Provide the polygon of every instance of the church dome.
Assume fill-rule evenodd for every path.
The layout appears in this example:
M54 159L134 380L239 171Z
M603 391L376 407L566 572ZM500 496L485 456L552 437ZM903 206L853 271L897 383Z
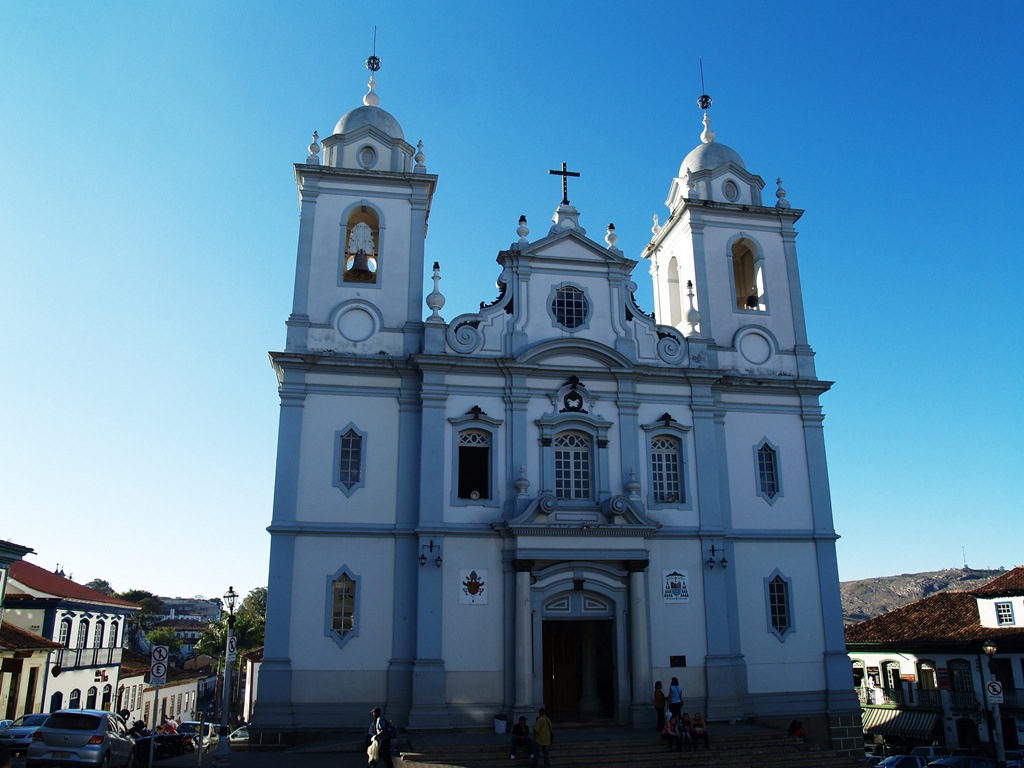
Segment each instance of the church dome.
M364 105L348 112L338 121L334 129L334 134L344 134L353 132L366 126L374 127L386 134L390 138L404 140L404 133L396 118L382 108L375 106Z
M699 145L688 154L680 166L679 176L685 176L687 169L694 173L704 170L713 170L732 162L746 170L744 163L738 153L728 146L718 142L713 141Z

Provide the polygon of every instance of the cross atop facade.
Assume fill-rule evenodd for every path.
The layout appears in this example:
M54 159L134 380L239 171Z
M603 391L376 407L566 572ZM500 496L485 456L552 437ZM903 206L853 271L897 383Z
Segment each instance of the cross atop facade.
M565 162L562 162L561 166L561 170L549 170L549 174L554 175L560 175L562 178L562 188L563 194L562 205L568 205L569 201L567 195L567 177L580 177L580 172L570 172L566 170L567 166Z

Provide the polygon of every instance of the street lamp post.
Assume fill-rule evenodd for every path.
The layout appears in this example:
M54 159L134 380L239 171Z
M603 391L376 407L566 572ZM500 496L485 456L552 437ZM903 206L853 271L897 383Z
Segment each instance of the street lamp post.
M238 596L230 586L228 591L223 597L228 611L224 666L224 674L218 743L213 758L213 766L230 766L230 752L228 740L229 733L227 721L231 698L230 680L231 664L234 658L233 643L234 609Z
M1006 768L1006 760L1002 729L1000 706L998 701L989 703L991 714L994 720L993 735L995 746L997 768ZM997 680L996 667L994 658L997 648L995 643L990 639L983 642L982 649L988 657L989 678L993 681ZM986 702L989 702L989 694L986 690Z

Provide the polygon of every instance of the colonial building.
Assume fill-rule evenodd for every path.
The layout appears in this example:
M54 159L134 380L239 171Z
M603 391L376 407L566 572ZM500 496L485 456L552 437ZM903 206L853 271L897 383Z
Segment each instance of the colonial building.
M994 747L996 711L1007 748L1020 748L1024 735L1024 567L1017 567L979 588L962 592L943 592L847 628L846 639L858 695L864 709L863 726L867 739L897 745L938 742L950 748ZM1000 702L993 702L987 687L993 679L1001 685ZM994 653L990 660L985 654L986 646Z
M57 643L60 649L50 653L46 670L40 681L43 712L64 708L112 708L119 675L124 628L127 617L139 609L138 605L96 591L26 561L11 563L3 608L3 622Z
M7 541L0 541L0 719L12 720L24 714L42 712L43 684L50 652L59 648L58 644L3 621L4 594L11 564L20 560L26 555L33 553L33 549Z
M514 241L496 254L499 296L472 313L445 320L441 264L432 265L433 290L424 298L427 224L437 177L428 172L422 143L412 147L397 119L380 107L372 76L369 93L294 170L299 196L299 230L293 305L284 351L271 353L281 401L265 649L253 725L268 732L364 725L371 705L412 729L484 725L499 713L516 717L545 705L557 720L592 719L644 728L653 725L652 685L678 676L689 708L713 718L783 723L797 716L842 746L859 745L858 711L844 645L833 524L819 398L831 384L818 378L807 336L795 244L798 218L780 185L769 204L762 199L763 181L705 125L701 141L666 178L668 215L639 255L654 282L655 314L649 314L634 301L636 260L620 250L612 225L592 238L564 183L550 226L532 228L524 217L509 219Z

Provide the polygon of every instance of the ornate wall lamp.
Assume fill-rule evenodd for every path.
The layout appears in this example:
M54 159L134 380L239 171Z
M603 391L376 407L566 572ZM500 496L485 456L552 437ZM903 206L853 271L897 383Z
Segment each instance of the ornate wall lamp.
M441 547L440 543L435 544L431 538L428 545L421 545L421 553L418 559L418 561L421 567L425 566L428 560L428 552L432 554L437 549L437 554L434 560L434 564L439 569L442 565Z
M709 558L705 561L709 570L714 569L716 562L716 558L720 555L720 559L717 562L723 569L727 568L728 562L725 556L725 552L724 548L717 548L713 543L709 549Z

